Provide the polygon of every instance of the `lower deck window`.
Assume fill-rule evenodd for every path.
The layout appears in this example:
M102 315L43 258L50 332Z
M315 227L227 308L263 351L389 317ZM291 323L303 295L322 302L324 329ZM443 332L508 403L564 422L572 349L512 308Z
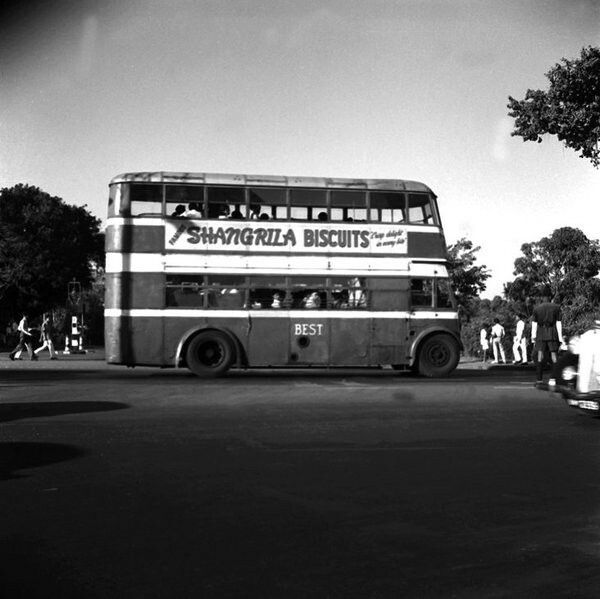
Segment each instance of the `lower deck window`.
M166 281L166 307L231 310L251 309L324 310L350 310L405 311L409 309L454 309L455 305L451 287L448 280L431 278L373 277L312 277L267 275L261 276L175 274L168 274Z

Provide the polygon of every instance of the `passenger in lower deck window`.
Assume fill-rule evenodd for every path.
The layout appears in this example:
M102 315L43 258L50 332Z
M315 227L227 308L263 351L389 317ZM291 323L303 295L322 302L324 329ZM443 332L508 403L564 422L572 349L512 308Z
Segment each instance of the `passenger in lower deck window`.
M348 299L348 306L352 308L362 308L366 307L367 303L366 298L366 292L362 287L360 279L357 276L350 281L351 288L349 292Z
M318 292L314 291L307 295L302 301L302 307L309 309L316 309L321 307L321 299L319 296Z
M221 308L229 309L242 308L243 302L244 294L235 288L227 288L221 290L216 302L216 307Z
M282 308L282 297L280 293L275 293L273 296L273 300L271 304L271 308Z

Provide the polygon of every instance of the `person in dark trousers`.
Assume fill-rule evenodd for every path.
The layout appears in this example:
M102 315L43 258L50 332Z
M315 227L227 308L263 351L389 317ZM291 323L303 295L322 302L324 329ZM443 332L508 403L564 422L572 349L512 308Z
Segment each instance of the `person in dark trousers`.
M19 340L18 344L15 348L9 355L10 360L14 360L17 353L19 354L26 348L31 360L38 360L37 356L33 352L31 342L32 334L28 326L27 315L23 314L18 326Z
M52 338L52 325L50 317L48 313L44 313L40 330L40 342L43 344L34 351L35 356L47 348L49 352L51 360L57 360L57 358Z
M532 321L531 338L534 345L534 349L537 353L536 376L536 381L535 385L538 386L542 384L543 361L546 353L549 353L552 364L552 371L547 386L552 387L556 385L556 378L555 367L559 347L564 344L562 332L562 327L560 305L550 301L550 295L546 292L542 297L542 301L533 309Z

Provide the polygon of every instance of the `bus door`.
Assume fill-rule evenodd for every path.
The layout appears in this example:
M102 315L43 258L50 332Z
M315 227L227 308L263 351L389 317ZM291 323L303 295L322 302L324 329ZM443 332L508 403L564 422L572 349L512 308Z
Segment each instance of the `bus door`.
M369 292L370 308L372 313L371 334L371 350L370 361L371 365L384 364L406 364L409 359L409 345L408 341L409 327L409 305L410 283L409 278L374 278L369 280Z
M365 366L369 364L371 329L371 319L368 302L368 291L365 286L365 279L356 277L331 277L331 328L330 359L332 365L347 366Z
M289 344L288 363L302 365L325 365L329 364L330 334L330 320L328 316L327 305L326 278L322 277L291 277L290 291L287 301L290 307L289 330Z
M289 328L288 324L289 318L285 303L286 291L285 277L267 276L252 276L247 300L248 314L247 339L246 343L249 366L279 366L284 365L288 362Z

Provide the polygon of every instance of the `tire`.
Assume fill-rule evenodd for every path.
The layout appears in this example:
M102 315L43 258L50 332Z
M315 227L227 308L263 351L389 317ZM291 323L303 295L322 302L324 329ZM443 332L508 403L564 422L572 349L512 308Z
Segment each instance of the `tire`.
M231 341L224 333L217 331L206 331L198 334L192 339L188 346L186 353L186 359L188 368L196 375L204 378L221 376L226 373L233 361L234 351Z
M432 378L447 377L456 367L459 360L459 348L457 343L451 336L444 334L437 334L428 338L421 344L418 354L418 369L420 374L427 377Z

